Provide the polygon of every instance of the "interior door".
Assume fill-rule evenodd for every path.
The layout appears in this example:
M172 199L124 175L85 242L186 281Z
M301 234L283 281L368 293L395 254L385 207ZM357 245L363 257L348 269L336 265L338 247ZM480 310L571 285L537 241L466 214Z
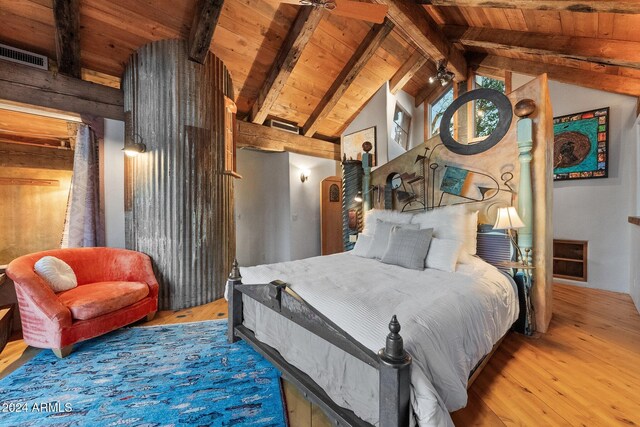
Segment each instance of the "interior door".
M321 241L322 255L327 255L335 253L343 252L342 225L342 181L340 177L332 176L324 179L321 184Z

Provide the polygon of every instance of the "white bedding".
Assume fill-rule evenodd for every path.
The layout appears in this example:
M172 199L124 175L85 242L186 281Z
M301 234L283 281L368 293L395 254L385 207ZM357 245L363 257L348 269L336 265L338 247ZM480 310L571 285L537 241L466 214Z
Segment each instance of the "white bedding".
M397 314L406 349L412 356L412 406L418 426L453 426L449 413L465 406L467 402L466 388L469 372L507 331L518 316L517 296L512 282L495 268L477 258L470 258L467 264L459 264L455 274L432 269L412 270L345 253L241 269L244 284L267 283L276 279L284 280L303 298L362 344L376 352L384 345L391 316ZM244 296L244 324L254 332L259 340L277 349L287 361L305 372L324 389L337 404L350 409L367 422L378 425L378 375L376 370L254 301Z

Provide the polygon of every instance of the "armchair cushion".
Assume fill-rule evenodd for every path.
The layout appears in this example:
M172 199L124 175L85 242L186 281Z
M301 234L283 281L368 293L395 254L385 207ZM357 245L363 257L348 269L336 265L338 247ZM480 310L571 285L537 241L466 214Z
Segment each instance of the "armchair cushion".
M149 287L146 283L136 282L113 281L109 282L100 282L83 285L57 294L59 301L70 309L73 320L86 320L95 318L131 305L145 298L149 293Z

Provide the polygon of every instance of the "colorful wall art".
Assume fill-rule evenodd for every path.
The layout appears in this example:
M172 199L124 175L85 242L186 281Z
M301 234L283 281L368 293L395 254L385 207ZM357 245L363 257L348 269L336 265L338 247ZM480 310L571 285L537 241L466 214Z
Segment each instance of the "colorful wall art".
M592 178L606 178L608 174L608 151L609 107L554 118L554 181Z
M362 155L363 149L362 144L366 141L370 142L372 146L370 153L373 159L372 166L377 166L377 153L376 132L376 128L375 126L367 128L342 137L343 160L362 160Z

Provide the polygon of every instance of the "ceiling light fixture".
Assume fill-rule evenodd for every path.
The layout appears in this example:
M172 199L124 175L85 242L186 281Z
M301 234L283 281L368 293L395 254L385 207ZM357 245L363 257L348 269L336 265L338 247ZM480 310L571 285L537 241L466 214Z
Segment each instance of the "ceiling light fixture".
M335 1L327 0L300 0L299 3L304 6L312 6L317 8L321 8L329 10L333 10L335 9L337 5L336 5Z
M454 73L453 73L447 69L444 63L439 63L436 75L429 77L429 83L432 84L439 80L442 86L445 86L451 82L454 78Z

